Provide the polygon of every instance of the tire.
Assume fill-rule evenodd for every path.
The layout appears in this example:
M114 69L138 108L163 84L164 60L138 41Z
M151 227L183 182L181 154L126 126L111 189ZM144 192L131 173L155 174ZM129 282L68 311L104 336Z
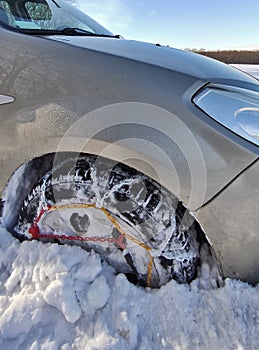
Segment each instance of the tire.
M44 242L57 242L63 244L78 245L87 250L95 249L105 260L119 272L125 273L133 283L156 288L162 286L172 279L180 283L188 283L195 279L200 261L199 250L199 241L197 235L197 224L191 215L175 197L153 180L139 172L121 163L114 163L104 158L91 155L84 155L77 158L69 158L63 161L46 173L30 192L21 207L15 235L21 240L36 238Z

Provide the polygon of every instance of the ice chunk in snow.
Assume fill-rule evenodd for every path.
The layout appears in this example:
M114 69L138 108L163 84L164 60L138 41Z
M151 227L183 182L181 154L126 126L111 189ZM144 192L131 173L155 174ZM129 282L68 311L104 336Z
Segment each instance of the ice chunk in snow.
M104 276L99 276L101 277L96 278L94 282L91 285L88 291L87 296L88 301L90 305L94 307L96 309L100 309L105 306L109 298L110 294L110 289L108 285Z
M80 266L75 273L75 277L78 279L89 283L93 282L102 269L100 258L93 250L88 256L86 263L86 264ZM86 252L83 253L87 254Z
M44 300L50 305L55 307L62 312L67 321L71 323L75 322L80 318L81 314L81 309L77 300L75 292L72 281L70 277L67 273L62 273L57 275L56 280L52 281L45 291L44 296Z

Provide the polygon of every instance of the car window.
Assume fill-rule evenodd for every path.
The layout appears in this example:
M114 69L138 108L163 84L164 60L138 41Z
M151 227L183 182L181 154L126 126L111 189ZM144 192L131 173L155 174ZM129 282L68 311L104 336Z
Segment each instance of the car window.
M59 11L55 11L54 7L51 9L47 2L45 1L40 2L40 3L32 1L26 1L24 5L31 23L32 24L40 29L60 29L68 27L73 28L78 28L84 30L91 31L89 32L94 32L87 24L81 21L72 15L68 16L67 12Z
M48 5L45 1L43 2L38 3L30 1L25 1L24 6L26 10L28 15L28 19L23 18L21 17L17 17L16 20L17 25L21 28L40 28L47 25L45 24L50 22L52 16L51 11Z
M37 30L51 31L60 30L67 28L74 28L91 33L105 35L112 35L112 33L107 30L85 14L74 7L61 0L12 0L0 0L0 25L18 31L22 32L26 30L27 35L29 30L34 30L34 35Z
M30 1L26 1L24 5L31 19L36 20L50 20L51 18L51 11L48 5L45 1L43 2L38 3Z

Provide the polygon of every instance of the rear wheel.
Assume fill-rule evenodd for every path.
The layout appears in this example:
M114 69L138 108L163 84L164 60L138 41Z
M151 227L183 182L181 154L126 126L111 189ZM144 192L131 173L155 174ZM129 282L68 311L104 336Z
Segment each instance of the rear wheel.
M78 245L87 250L94 249L111 265L119 272L125 273L132 281L143 286L158 287L173 279L181 283L190 282L196 277L199 263L199 244L195 222L192 217L178 200L153 180L133 169L122 164L114 164L111 168L111 161L103 158L88 155L79 157L76 161L72 158L66 159L46 173L34 187L23 202L20 212L18 223L15 229L17 237L23 240L35 238L40 240Z

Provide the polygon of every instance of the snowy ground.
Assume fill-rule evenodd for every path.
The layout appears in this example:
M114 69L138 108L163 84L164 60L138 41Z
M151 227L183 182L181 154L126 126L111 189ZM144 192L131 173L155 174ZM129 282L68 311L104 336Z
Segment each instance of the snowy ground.
M84 350L129 349L145 350L176 349L202 349L259 350L259 284L256 288L242 282L228 279L224 288L213 290L205 290L200 287L198 280L189 285L180 285L173 281L158 290L150 290L135 286L127 281L126 277L122 274L117 275L113 269L101 261L97 254L84 251L78 247L62 246L54 244L44 244L36 241L19 243L0 225L0 350L61 350L80 349ZM254 73L255 66L238 67ZM259 69L257 65L257 74L259 77Z
M258 79L259 79L259 65L252 65L238 64L234 64L236 65L232 65L235 67L254 76Z
M173 281L158 290L146 290L129 283L123 273L116 276L112 268L102 262L97 254L84 251L78 247L60 246L53 244L44 244L36 241L20 243L12 237L2 228L0 232L0 248L1 252L0 263L1 282L0 291L0 327L1 333L0 350L26 349L35 350L44 349L48 350L93 349L125 349L212 349L259 349L259 286L253 288L247 284L228 279L225 287L215 290L202 290L197 281L189 285L180 285Z

